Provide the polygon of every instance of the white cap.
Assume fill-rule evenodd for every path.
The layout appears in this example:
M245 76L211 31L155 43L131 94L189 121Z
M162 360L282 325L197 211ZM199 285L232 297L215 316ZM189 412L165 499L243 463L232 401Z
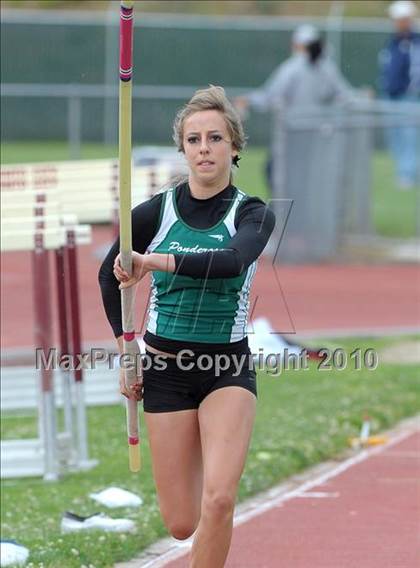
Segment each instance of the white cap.
M307 45L311 43L320 39L320 34L318 30L314 26L310 25L302 25L297 28L293 33L292 38L293 43L299 45Z
M390 17L395 20L408 18L412 18L416 15L417 9L416 5L412 1L408 0L399 0L392 3L389 7L388 12Z

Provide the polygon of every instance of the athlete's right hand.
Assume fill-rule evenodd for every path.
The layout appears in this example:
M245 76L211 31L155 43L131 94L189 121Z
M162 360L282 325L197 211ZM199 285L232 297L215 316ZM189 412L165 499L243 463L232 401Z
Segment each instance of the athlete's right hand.
M120 378L119 376L120 393L127 398L138 401L141 401L143 397L143 382L142 378L138 376L136 381L131 387L127 387L125 379L125 369L120 368Z
M136 252L132 252L132 272L131 276L121 267L121 254L118 254L114 261L113 272L117 280L121 283L119 287L121 289L127 288L139 282L149 271L146 260L147 260L147 255L141 254Z

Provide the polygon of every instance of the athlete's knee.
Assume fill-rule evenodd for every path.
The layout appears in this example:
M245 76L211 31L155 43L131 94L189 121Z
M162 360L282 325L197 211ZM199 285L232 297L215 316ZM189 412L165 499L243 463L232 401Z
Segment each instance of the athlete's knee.
M233 494L226 490L221 489L203 493L202 516L209 518L215 521L222 521L232 516L233 514L235 503L235 498Z
M189 523L177 521L167 523L167 528L170 534L175 538L179 540L186 540L194 533L196 529L196 525Z

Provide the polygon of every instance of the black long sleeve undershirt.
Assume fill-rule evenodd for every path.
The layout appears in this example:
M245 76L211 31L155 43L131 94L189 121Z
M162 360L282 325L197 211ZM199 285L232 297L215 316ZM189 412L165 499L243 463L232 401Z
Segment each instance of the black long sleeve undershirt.
M189 276L193 278L227 278L239 276L258 258L264 249L274 228L275 222L274 215L259 198L249 198L245 203L239 207L235 220L236 233L229 242L228 248L199 254L174 254L175 259L176 273L180 275Z
M195 278L228 278L238 276L256 260L263 250L274 228L275 222L274 214L259 198L251 197L244 200L238 208L234 222L237 231L228 244L228 248L196 254L175 254L176 274ZM205 229L216 225L227 211L236 192L234 186L230 185L217 195L205 200L193 198L187 183L176 187L176 200L179 213L187 224L199 229ZM99 271L99 282L106 314L116 337L122 335L121 310L121 301L118 281L113 274L113 262L119 251L119 239L117 239L106 256ZM157 231L163 194L158 194L151 199L135 207L132 212L132 247L134 251L144 254Z
M102 264L99 271L98 278L101 291L103 304L107 318L113 330L115 337L121 336L123 332L122 327L121 304L121 294L119 288L119 283L113 273L113 269L114 261L120 250L120 240L118 238L111 247ZM157 230L160 212L160 207L162 200L162 194L158 194L149 200L135 207L132 211L132 247L134 251L144 254L148 246L151 242Z

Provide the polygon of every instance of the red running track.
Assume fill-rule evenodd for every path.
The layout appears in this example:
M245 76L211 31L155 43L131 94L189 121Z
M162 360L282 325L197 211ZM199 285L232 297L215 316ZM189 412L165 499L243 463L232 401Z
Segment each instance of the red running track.
M337 476L310 488L307 496L295 497L270 510L235 527L226 568L418 568L420 561L419 533L420 529L420 430L399 442L370 455L366 460L351 466ZM177 560L165 564L165 568L187 568L189 559L185 556ZM324 498L309 497L314 492L330 494Z
M346 265L328 264L273 267L270 261L262 259L259 264L259 269L255 278L251 300L251 315L253 319L264 316L269 318L275 331L300 334L314 331L379 329L420 327L420 265ZM2 264L1 287L1 336L3 349L32 346L34 329L30 253L2 253L1 258ZM101 345L112 340L113 336L104 314L97 282L97 274L100 264L97 252L111 243L112 235L110 227L99 226L93 228L93 244L79 248L79 273L81 288L82 324L82 336L85 343ZM148 294L148 281L139 286L138 303L138 328L140 328Z

